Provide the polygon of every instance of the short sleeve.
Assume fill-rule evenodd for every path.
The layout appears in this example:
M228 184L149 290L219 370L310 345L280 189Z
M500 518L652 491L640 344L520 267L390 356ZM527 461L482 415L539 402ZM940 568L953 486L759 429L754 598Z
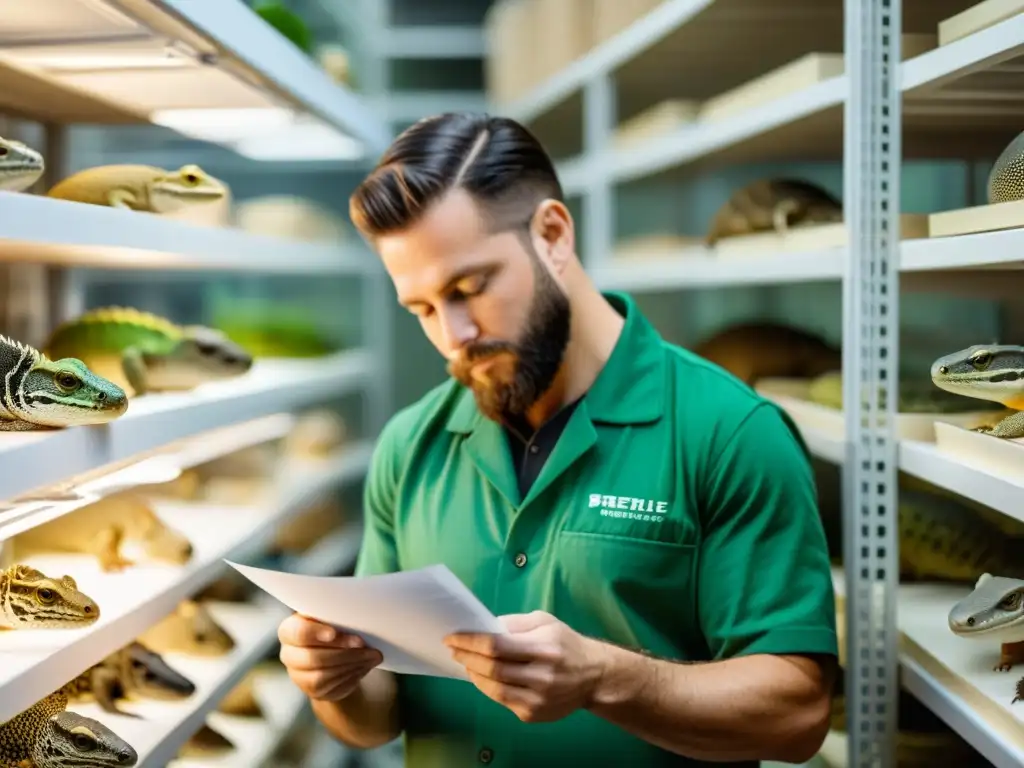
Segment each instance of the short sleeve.
M391 420L382 430L373 451L364 485L363 502L364 527L361 547L355 570L356 576L367 576L395 572L398 568L395 534L395 507L400 469L400 450L395 421Z
M789 419L774 404L761 402L745 418L711 464L704 491L704 531L698 565L698 610L702 629L714 659L761 653L782 654L811 653L838 654L834 596L828 548L818 509L815 479L802 441Z

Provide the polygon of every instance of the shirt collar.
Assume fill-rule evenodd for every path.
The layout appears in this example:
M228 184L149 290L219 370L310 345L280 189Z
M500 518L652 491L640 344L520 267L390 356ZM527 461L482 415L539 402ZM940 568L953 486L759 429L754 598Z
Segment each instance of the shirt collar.
M642 424L657 421L664 414L666 386L664 350L661 337L639 310L630 296L619 292L606 292L602 294L626 321L611 355L582 402L592 422L622 425ZM472 432L483 416L478 410L472 391L464 388L446 424L448 431L463 433Z

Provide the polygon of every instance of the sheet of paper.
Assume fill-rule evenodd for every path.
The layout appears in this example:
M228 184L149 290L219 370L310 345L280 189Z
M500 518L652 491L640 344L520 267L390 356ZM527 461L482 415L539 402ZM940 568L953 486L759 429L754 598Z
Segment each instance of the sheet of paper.
M367 577L332 577L306 576L248 566L226 561L254 584L296 612L360 636L368 645L381 651L384 658L381 668L397 673L468 679L463 667L454 661L442 639L447 635L457 631L505 633L503 625L445 565L436 565L417 570Z

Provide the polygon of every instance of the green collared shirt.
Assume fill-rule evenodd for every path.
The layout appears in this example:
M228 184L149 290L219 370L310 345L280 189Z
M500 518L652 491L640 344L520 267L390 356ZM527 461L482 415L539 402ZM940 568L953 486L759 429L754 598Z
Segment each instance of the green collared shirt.
M392 417L380 436L365 487L365 535L356 574L369 575L445 563L495 615L541 610L550 612L579 632L663 657L687 661L716 660L757 653L837 653L833 594L827 548L817 509L815 485L803 443L783 412L718 367L662 339L626 295L605 294L625 320L624 329L603 371L573 412L545 464L522 499L503 428L480 414L471 392L452 380ZM702 763L670 754L583 710L555 723L526 724L465 681L400 675L400 702L409 768L471 766L562 766L567 760L590 766L694 766Z

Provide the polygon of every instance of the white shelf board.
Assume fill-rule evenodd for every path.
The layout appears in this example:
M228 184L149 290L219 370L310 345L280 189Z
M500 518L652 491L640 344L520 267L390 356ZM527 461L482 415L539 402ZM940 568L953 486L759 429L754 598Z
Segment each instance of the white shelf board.
M507 106L495 108L520 122L529 123L584 88L587 82L614 69L633 58L670 34L711 4L714 0L665 0L652 11L546 80L521 99Z
M954 602L969 593L970 585L922 584L900 585L897 606L897 621L900 632L901 685L930 709L997 768L1019 768L1024 762L1024 732L1021 727L1024 711L1017 705L1011 706L1014 685L1024 669L1002 673L991 670L1000 653L998 641L968 640L952 635L947 624L947 615ZM837 595L845 596L845 580L842 568L833 566L833 581Z
M1024 229L1008 229L1004 230L945 237L925 238L905 241L901 244L900 267L902 273L937 270L982 269L1024 269Z
M155 512L191 540L195 551L191 563L181 567L139 563L119 573L101 573L95 558L83 555L42 555L26 560L46 573L72 574L81 590L99 603L101 618L89 628L70 630L19 630L0 633L0 722L10 718L139 635L174 610L175 606L217 578L227 566L224 559L247 560L259 551L252 543L266 541L279 525L302 510L297 504L290 501L251 506L169 503L154 503ZM347 547L327 552L318 549L292 562L292 570L321 576L328 568L343 567L358 550ZM359 538L357 525L349 536Z
M682 288L701 288L756 284L766 284L840 280L844 269L845 249L829 249L824 251L723 258L680 252L678 257L633 257L607 260L603 263L587 267L587 271L601 288L623 290L667 291Z
M0 192L0 260L43 263L67 267L182 270L225 270L273 274L363 274L375 269L374 261L366 250L355 243L303 242L246 232L237 228L191 224L147 213L84 204L24 193Z
M308 698L292 683L285 671L265 672L261 671L253 683L254 693L264 713L265 718L250 718L229 715L219 712L212 712L206 717L209 726L229 739L235 746L235 750L219 758L177 758L167 764L167 768L258 768L266 763L307 706Z
M356 350L318 359L259 360L247 375L229 381L208 383L189 393L156 393L132 400L124 416L109 424L47 431L0 434L0 495L9 498L134 457L206 431L236 424L263 416L293 410L343 395L369 382L374 370L374 356L366 350Z
M21 113L58 122L149 122L152 111L175 108L288 106L314 116L365 145L369 155L376 155L390 143L391 132L353 92L337 84L312 60L241 1L195 2L191 0L118 0L118 12L89 0L48 0L32 10L0 21L0 39L5 43L0 60L0 101ZM67 40L58 47L60 53L81 57L88 46L133 46L154 59L159 58L166 40L185 45L204 61L183 57L180 65L143 68L58 70L51 68L31 68L31 62L47 64L36 56L44 41ZM85 17L89 22L87 30L81 22L69 30L69 17ZM52 58L52 45L44 52Z

